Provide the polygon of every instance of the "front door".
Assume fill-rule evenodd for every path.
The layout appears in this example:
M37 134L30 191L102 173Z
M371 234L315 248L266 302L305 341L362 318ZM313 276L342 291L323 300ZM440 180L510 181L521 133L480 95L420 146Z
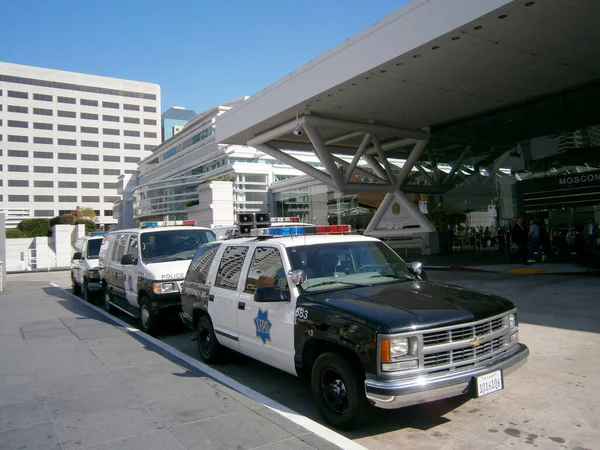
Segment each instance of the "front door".
M138 288L139 270L141 266L139 251L138 238L138 234L132 234L129 240L128 246L124 254L133 254L137 261L137 263L133 265L123 265L124 287L125 296L129 304L134 307L138 307Z
M238 302L237 312L240 348L243 353L256 359L295 375L294 351L295 300L277 302L273 303L258 303L254 301L254 295L257 288L269 286L278 286L284 290L290 291L289 282L286 275L289 269L285 267L279 249L271 246L257 246L253 251L247 272L243 276L244 283Z

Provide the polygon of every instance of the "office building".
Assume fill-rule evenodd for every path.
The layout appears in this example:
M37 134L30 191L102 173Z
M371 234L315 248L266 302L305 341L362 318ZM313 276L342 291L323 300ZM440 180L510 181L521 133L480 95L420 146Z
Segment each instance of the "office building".
M118 176L135 173L139 162L149 155L160 142L160 87L156 84L83 74L0 62L0 209L7 211L9 216L49 218L75 210L77 206L93 208L97 215L99 224L108 225L117 223L113 216L113 203L118 200ZM6 226L14 227L14 221Z
M188 110L183 107L177 106L173 106L164 112L161 117L162 142L163 142L169 139L183 129L184 126L192 119L196 116L196 112L192 110Z

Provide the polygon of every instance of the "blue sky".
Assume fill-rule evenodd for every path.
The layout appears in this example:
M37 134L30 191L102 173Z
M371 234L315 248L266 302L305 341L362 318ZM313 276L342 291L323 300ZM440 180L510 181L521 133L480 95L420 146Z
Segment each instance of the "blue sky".
M0 28L0 61L159 83L162 91L162 109L177 105L200 111L222 102L245 95L251 95L406 4L408 0L306 0L300 1L278 0L189 0L175 1L131 0L3 0Z

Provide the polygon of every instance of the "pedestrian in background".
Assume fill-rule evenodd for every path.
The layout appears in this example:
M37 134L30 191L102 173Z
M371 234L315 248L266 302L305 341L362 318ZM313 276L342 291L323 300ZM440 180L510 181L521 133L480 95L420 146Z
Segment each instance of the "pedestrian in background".
M523 218L519 217L516 224L513 227L510 234L512 243L517 244L518 250L516 254L510 253L510 262L512 265L512 259L516 256L520 256L522 260L524 265L530 265L527 259L527 240L528 234L523 224Z
M589 218L588 224L584 228L583 232L586 249L587 253L591 255L594 255L596 251L597 240L598 236L598 225L595 223L593 218Z
M530 226L528 235L529 239L529 251L530 257L529 262L535 262L535 254L539 251L540 245L540 229L535 220L531 218L530 222Z

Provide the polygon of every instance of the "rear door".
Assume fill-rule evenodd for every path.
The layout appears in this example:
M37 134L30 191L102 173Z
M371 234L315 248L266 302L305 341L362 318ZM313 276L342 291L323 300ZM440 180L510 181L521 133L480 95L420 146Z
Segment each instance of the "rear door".
M124 254L128 244L130 234L125 233L119 236L114 249L112 261L112 276L111 283L115 294L123 298L126 298L125 290L124 267L121 263L121 259Z

